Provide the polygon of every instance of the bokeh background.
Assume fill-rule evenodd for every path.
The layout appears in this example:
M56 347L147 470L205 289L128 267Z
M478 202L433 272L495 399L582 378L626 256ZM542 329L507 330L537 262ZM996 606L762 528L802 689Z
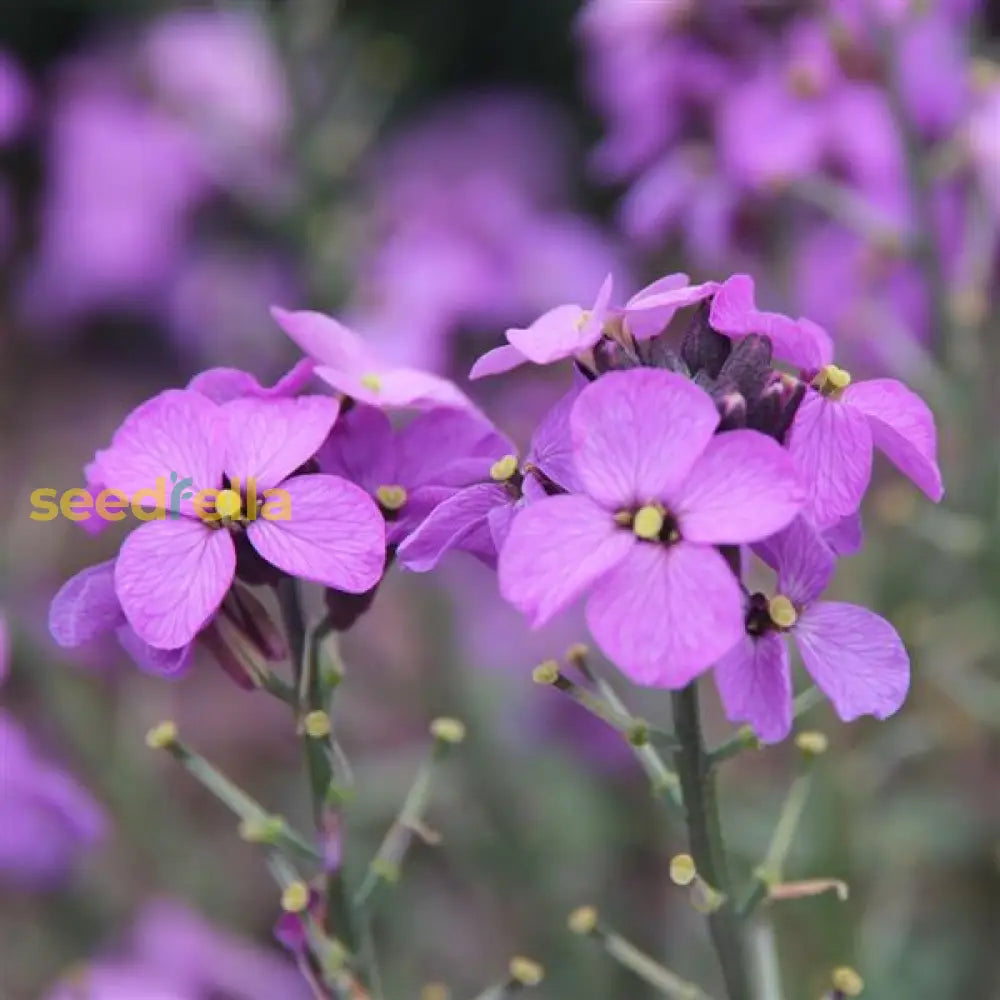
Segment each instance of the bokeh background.
M142 742L149 724L174 716L191 743L274 810L303 819L309 811L296 738L281 704L239 689L209 661L174 683L143 675L110 645L70 659L47 636L46 604L64 578L116 551L115 531L93 538L68 521L29 521L30 491L80 485L83 466L137 401L221 363L273 380L296 356L267 314L270 303L339 312L394 358L461 378L481 350L558 302L589 303L605 273L614 273L619 299L661 273L685 269L697 281L750 271L763 305L813 317L835 333L840 361L858 373L901 377L927 398L938 416L947 499L936 509L880 466L866 507L867 547L839 571L836 593L875 608L897 624L914 657L913 693L895 719L843 726L824 708L808 718L829 736L787 875L841 877L852 891L771 907L788 1000L821 996L833 965L854 964L878 1000L998 1000L1000 992L1000 332L995 299L1000 227L1000 6L968 0L504 0L388 0L178 3L143 0L0 1L0 604L8 653L0 719L0 999L282 1000L306 995L270 934L278 902L257 850L241 841L223 807ZM591 902L628 938L710 990L720 989L701 919L666 874L683 836L618 738L530 678L532 667L587 636L573 615L537 635L500 604L491 573L459 555L434 577L393 576L343 648L348 671L335 718L358 780L346 835L349 849L366 858L394 817L426 748L428 720L443 712L466 720L470 737L440 775L429 817L443 844L415 847L375 926L390 998L417 997L424 983L445 982L462 998L501 978L512 953L531 955L548 970L537 995L560 1000L638 1000L654 994L564 925L570 908ZM759 861L797 761L790 746L733 760L721 778L727 839L746 873ZM558 377L527 374L476 386L476 400L519 440L562 387ZM668 726L669 698L619 683L635 711ZM720 741L730 731L705 683L709 733Z

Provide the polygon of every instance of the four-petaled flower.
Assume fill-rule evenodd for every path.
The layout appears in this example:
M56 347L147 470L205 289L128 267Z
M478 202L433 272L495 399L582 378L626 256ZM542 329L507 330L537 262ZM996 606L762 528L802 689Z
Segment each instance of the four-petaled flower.
M789 523L805 500L790 457L775 441L753 431L738 430L714 436L720 417L709 396L686 378L666 371L640 369L606 374L581 392L570 414L573 459L582 492L530 502L515 519L498 562L502 595L540 626L588 590L587 621L595 640L619 668L638 683L675 688L687 684L739 640L743 627L740 586L718 545L732 546L764 539Z

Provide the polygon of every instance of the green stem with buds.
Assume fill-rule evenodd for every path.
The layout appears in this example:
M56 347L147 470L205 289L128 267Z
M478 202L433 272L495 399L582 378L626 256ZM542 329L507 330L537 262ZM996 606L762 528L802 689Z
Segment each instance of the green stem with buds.
M675 734L679 745L675 757L682 790L691 854L700 877L723 896L721 903L708 917L711 936L720 964L729 1000L750 1000L750 988L741 930L733 904L721 829L712 761L704 746L696 684L692 684L672 695Z

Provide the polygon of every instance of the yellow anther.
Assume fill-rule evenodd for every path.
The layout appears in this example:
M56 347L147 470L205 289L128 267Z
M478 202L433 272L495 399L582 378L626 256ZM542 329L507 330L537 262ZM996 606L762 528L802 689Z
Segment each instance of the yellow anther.
M574 934L585 935L592 933L596 929L598 922L598 912L594 906L581 906L571 912L567 920L567 925Z
M242 508L242 496L237 492L230 489L225 489L218 492L215 504L216 511L221 517L228 518L234 518L240 515Z
M795 738L795 743L798 749L808 756L817 756L826 752L829 745L829 741L827 736L821 732L813 730L800 732Z
M175 722L168 720L160 723L149 730L146 735L145 741L147 746L152 749L165 749L175 744L178 738L178 728Z
M556 683L560 675L560 668L558 662L554 660L548 660L535 667L532 673L532 679L534 683L541 685L552 685Z
M544 980L544 968L538 963L531 959L521 956L516 956L510 960L509 970L511 978L519 984L530 987L539 985Z
M791 628L797 620L798 615L792 602L785 596L779 594L769 600L768 605L769 616L774 624L783 629Z
M671 881L677 886L689 886L697 876L697 871L693 858L688 854L679 854L672 858L670 862L669 873Z
M855 969L847 966L842 966L833 970L831 978L834 989L847 997L857 997L864 991L864 981Z
M660 507L653 505L642 506L636 513L632 523L632 530L637 537L646 540L656 540L659 536L664 524L664 512Z
M820 370L813 383L815 387L825 394L837 398L851 383L852 379L849 372L833 364L829 364Z
M430 726L430 734L438 741L454 745L461 743L466 737L466 726L462 721L449 717L440 717L433 720Z
M382 387L382 379L375 373L364 373L359 380L361 385L374 393L378 393Z
M391 511L398 511L404 506L408 499L408 495L406 489L399 485L392 484L390 485L382 485L377 488L375 492L376 498L379 504L384 510Z
M303 720L303 727L304 731L310 738L317 739L322 739L328 737L331 731L331 721L329 716L325 711L319 710L315 710L308 713Z
M582 310L576 321L576 326L577 330L581 330L585 327L592 317L592 312L589 310Z
M281 908L287 913L300 913L306 910L309 904L310 896L310 889L304 882L294 881L285 887L281 896Z
M505 482L511 479L517 471L518 467L518 461L516 456L512 455L507 455L494 463L490 469L490 476L493 481L498 482Z

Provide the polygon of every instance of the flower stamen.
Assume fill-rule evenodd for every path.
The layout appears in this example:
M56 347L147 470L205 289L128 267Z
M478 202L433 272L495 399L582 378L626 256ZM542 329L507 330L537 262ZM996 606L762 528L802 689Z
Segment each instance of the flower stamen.
M632 522L632 530L638 538L649 541L658 540L665 523L665 514L662 508L657 505L645 505L636 512Z
M832 363L823 367L814 380L813 385L824 395L833 399L839 399L845 389L851 384L852 378L849 372Z
M517 471L518 467L518 460L516 456L509 454L500 459L493 464L490 469L490 478L494 481L500 483L506 482L513 478Z
M219 490L215 503L216 512L221 518L233 520L239 518L242 510L243 501L241 495L234 490L228 489Z
M793 604L789 598L779 594L768 601L768 613L771 620L777 627L784 629L790 628L797 622L798 614Z
M376 500L384 510L392 512L398 511L406 504L408 497L407 491L403 486L396 484L385 484L378 487L375 492Z

